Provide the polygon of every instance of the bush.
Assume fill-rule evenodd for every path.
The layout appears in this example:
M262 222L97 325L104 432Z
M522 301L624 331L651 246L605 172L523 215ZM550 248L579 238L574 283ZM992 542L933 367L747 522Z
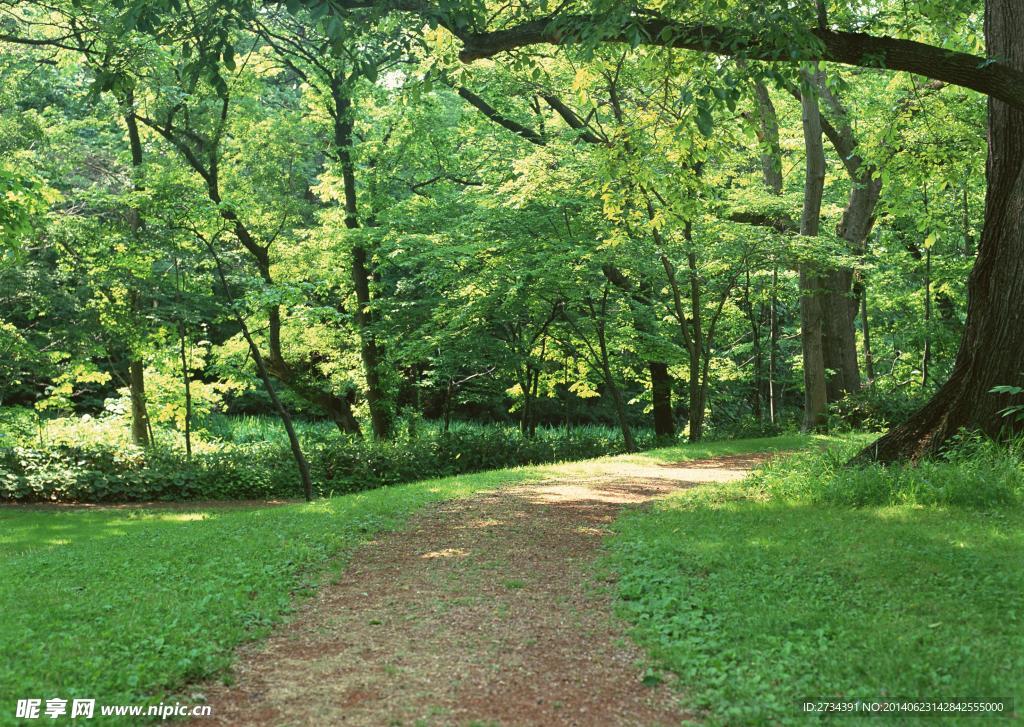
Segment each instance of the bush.
M926 401L926 397L919 391L908 392L904 387L886 390L876 387L868 387L848 394L830 407L830 430L835 431L854 429L884 430L904 421Z
M142 450L103 444L40 447L18 446L0 448L0 499L27 501L98 502L206 499L268 499L301 497L302 492L287 441L280 437L256 442L247 434L243 443L228 442L196 452L189 464L177 449ZM537 430L535 437L526 437L515 428L463 426L446 433L434 430L416 438L385 442L344 439L326 428L306 428L302 438L318 495L348 493L417 480L501 468L588 458L625 451L618 431L594 426ZM638 432L640 446L652 446L653 434Z
M803 452L788 458L774 461L748 479L747 484L776 499L857 507L906 504L952 506L986 509L1024 503L1024 439L1010 446L971 436L963 436L953 443L942 456L912 464L890 465L847 466L846 462L861 448L862 442L852 441L824 452Z

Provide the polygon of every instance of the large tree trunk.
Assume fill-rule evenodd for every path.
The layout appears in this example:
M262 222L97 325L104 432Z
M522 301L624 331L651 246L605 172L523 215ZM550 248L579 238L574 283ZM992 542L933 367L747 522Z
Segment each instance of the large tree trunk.
M835 402L860 388L860 379L857 355L855 328L855 309L851 309L853 272L850 268L843 267L825 272L820 277L822 288L819 303L821 309L823 330L822 341L824 367L828 373L826 382L827 398L828 402Z
M821 75L816 85L817 92L832 116L833 123L821 118L822 128L838 154L849 176L851 183L848 201L836 234L848 243L848 251L855 255L864 255L867 238L874 223L874 215L881 189L881 181L874 166L865 162L858 151L858 143L848 111ZM858 294L853 290L854 272L851 267L838 267L823 274L822 306L824 317L823 353L826 369L832 372L827 381L828 401L836 401L860 388L860 374L858 366L855 329L858 301Z
M998 412L1009 403L1006 396L989 393L995 385L1024 385L1024 201L1024 111L989 98L987 185L985 217L976 263L968 284L968 311L965 330L951 376L924 407L858 455L859 460L893 461L919 458L935 452L961 428L977 429L995 437L1012 424ZM1014 69L1024 70L1024 33L1020 33L1021 13L1020 0L988 0L984 19L989 58L998 58ZM1018 421L1015 425L1019 431L1024 425Z
M759 79L754 79L754 94L758 112L758 140L762 146L760 156L763 176L766 185L771 192L776 195L781 195L783 186L781 151L777 113L769 92L764 83Z
M853 269L843 267L829 273L829 284L822 304L825 310L825 367L835 372L828 382L828 401L837 401L847 394L859 390L861 384L856 345L855 325L860 297L854 289ZM837 230L838 235L848 243L850 252L862 256L866 250L866 242L874 223L875 211L881 190L881 180L877 179L873 168L866 168L858 162L857 173L851 176L851 189L848 202Z
M804 388L804 431L820 430L825 424L827 399L823 345L825 315L821 303L822 278L813 262L804 261L800 266L800 285L801 335L803 350ZM815 90L822 71L816 71L813 79L807 73L801 98L806 170L804 201L799 234L809 237L818 237L825 172L825 162L820 114Z

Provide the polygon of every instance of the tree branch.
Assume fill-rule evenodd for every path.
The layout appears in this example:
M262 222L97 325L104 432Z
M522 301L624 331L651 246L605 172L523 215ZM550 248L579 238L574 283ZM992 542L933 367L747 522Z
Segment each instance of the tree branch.
M978 91L1019 109L1024 109L1024 74L1003 62L903 39L819 28L808 30L806 35L816 41L798 49L790 45L783 47L776 42L735 28L711 25L687 25L660 18L647 19L631 18L629 31L638 32L644 44L759 60L788 62L817 60L832 61L854 66L909 72ZM528 21L506 29L487 32L458 32L465 45L459 57L467 63L528 45L543 44L561 45L578 42L579 35L572 30L596 23L592 17L581 15L569 15L557 19ZM605 42L628 42L627 27L606 37Z

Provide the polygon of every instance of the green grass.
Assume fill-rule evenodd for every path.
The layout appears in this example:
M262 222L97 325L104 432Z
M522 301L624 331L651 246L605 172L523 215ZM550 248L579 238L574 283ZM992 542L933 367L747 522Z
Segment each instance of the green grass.
M229 665L235 645L261 636L291 610L297 597L312 590L327 573L326 564L340 569L346 554L373 533L400 526L411 512L432 502L536 475L525 468L388 488L315 502L257 509L213 508L162 510L65 510L21 508L0 508L0 598L5 622L0 637L0 723L12 723L16 698L95 698L104 703L136 703L158 701L189 682L220 673Z
M0 724L12 723L16 698L94 698L103 703L146 703L177 695L190 702L186 684L226 672L237 644L264 636L273 624L286 617L300 596L313 590L324 577L338 572L353 549L375 532L400 527L411 513L429 503L529 479L597 471L622 461L654 463L765 449L793 448L809 442L801 436L684 446L587 462L496 471L380 489L315 502L257 509L206 507L155 509L0 507L0 600L3 616L0 644Z
M987 492L969 508L934 504L937 492L964 493L962 484L977 481L976 467L986 472L993 464L966 459L928 465L923 476L899 468L850 473L851 487L885 503L855 508L828 502L844 474L825 468L829 455L804 454L744 483L700 487L619 519L604 566L618 575L619 608L655 664L678 674L689 705L704 711L712 724L802 724L814 719L800 711L800 703L813 700L916 701L1012 698L1018 710L1024 702L1024 616L1020 606L1024 583L1024 510L1017 506L990 507ZM942 723L973 724L978 718L955 717ZM932 481L924 490L904 485Z

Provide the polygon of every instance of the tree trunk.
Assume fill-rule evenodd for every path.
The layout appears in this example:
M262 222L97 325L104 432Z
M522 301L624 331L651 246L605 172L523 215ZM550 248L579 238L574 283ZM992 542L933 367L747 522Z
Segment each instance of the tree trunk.
M185 407L183 429L187 461L191 462L192 454L191 428L192 412L192 402L186 343L186 332L184 322L179 320L179 333L181 370L182 376Z
M861 318L862 332L864 344L865 370L868 386L872 388L875 379L873 353L870 334L868 301L867 294L867 287L866 283L862 283L860 296L861 300Z
M777 293L778 279L778 267L773 265L772 276L772 292L770 301L769 322L770 329L769 334L770 339L769 360L769 375L768 379L769 395L769 413L771 424L776 423L781 416L782 404L781 390L778 380L779 376L778 371L779 330Z
M822 288L819 298L823 327L822 342L824 366L828 373L826 384L828 402L835 402L860 388L860 379L856 346L855 323L856 301L852 295L853 270L847 267L822 272L819 278Z
M133 443L141 447L148 447L151 443L149 435L149 431L145 392L144 365L141 360L134 358L129 363L129 385L131 405L131 427Z
M687 350L689 378L688 385L688 440L698 442L701 434L703 407L699 401L699 380L701 349L697 348L697 334L691 335L691 329L682 306L682 297L674 266L663 252L660 257L673 299L673 312L678 322L682 339ZM699 281L695 290L691 279L691 301L696 291L696 301L700 302ZM690 226L688 222L684 229L685 235L690 236ZM699 317L694 319L694 330L699 324ZM699 418L695 413L699 407L701 414Z
M527 435L529 431L532 413L532 369L528 363L525 367L525 372L517 366L516 371L517 382L523 394L523 404L520 411L520 430L522 434Z
M207 248L215 263L217 273L226 299L234 314L238 325L245 339L263 385L286 431L293 457L298 470L306 502L312 501L313 495L313 486L309 466L302 450L300 441L294 428L292 418L274 390L267 365L246 324L244 318L235 306L235 302L230 290L221 261L212 242L206 241Z
M629 422L624 399L620 390L614 380L610 366L604 334L602 331L599 335L599 342L602 360L602 371L606 387L613 400L613 404L623 437L626 452L636 452L638 448L635 442Z
M614 265L606 264L602 268L605 278L627 295L630 305L634 330L643 336L657 336L657 322L651 310L653 302L650 283L642 279L636 284ZM655 433L657 438L675 438L675 424L671 398L672 377L665 362L649 361L648 365L652 386L652 410ZM655 235L656 245L661 243L660 232Z
M763 359L761 343L761 325L763 318L763 306L759 306L756 315L751 297L750 265L748 260L745 265L745 279L742 303L750 325L752 346L753 381L752 400L752 414L759 423L763 423L763 413L762 402L765 389L763 373Z
M675 435L675 429L671 398L672 380L667 363L650 361L648 365L651 379L652 393L652 403L655 434L658 439L672 439Z
M813 263L805 262L800 264L801 318L801 336L803 348L804 387L804 431L817 431L825 425L827 398L823 349L824 315L821 304L821 279ZM822 74L817 70L814 79L806 76L801 98L803 129L806 154L806 171L804 200L800 232L806 237L818 237L825 173L825 163L819 107L815 92Z
M392 419L388 399L383 390L381 378L382 354L373 329L376 317L373 311L370 288L371 275L368 266L368 254L363 244L356 240L352 247L350 271L357 302L354 318L360 339L360 349L367 389L367 403L370 411L372 431L377 439L388 439L392 432ZM334 137L335 151L342 168L345 205L345 225L349 230L359 229L355 167L352 156L353 136L352 103L350 98L342 94L340 87L336 85L333 96L334 104Z
M783 186L781 151L777 113L767 88L761 80L755 78L754 83L755 99L758 111L759 128L757 133L759 142L762 146L760 155L763 175L766 186L774 195L781 195Z
M831 372L827 381L828 402L834 402L859 389L860 381L856 344L855 323L857 308L857 300L853 293L853 268L842 266L821 273L821 285L820 302L823 318L823 352L825 367ZM867 233L859 222L864 215L872 215L877 195L873 199L862 193L863 189L857 179L851 179L852 188L850 198L837 232L849 245L850 252L857 254L862 252ZM853 225L855 217L859 223Z
M695 253L691 251L687 256L690 280L690 286L693 345L696 355L690 358L690 381L689 442L698 442L702 439L705 414L705 402L700 381L701 361L705 347L701 312L702 292ZM684 237L692 246L692 232L691 225L688 221L684 227Z
M134 354L129 362L129 385L131 404L131 426L133 443L142 447L147 447L151 444L150 429L147 412L145 394L144 363ZM135 115L133 94L129 91L123 102L123 116L128 133L133 175L133 189L137 191L141 189L139 182L143 160L143 153L137 120ZM131 207L128 211L129 225L133 238L138 238L142 222L138 209ZM138 290L131 290L129 295L133 312L138 308Z
M976 429L996 437L1013 425L1020 431L1024 423L1007 421L998 412L1009 403L1007 396L989 393L994 385L1024 385L1024 265L1024 154L1024 111L990 98L989 105L986 210L976 262L968 283L968 310L965 331L950 378L918 412L860 453L857 460L890 462L903 459L916 459L937 452L949 437L962 428ZM985 15L985 31L989 58L998 58L1014 69L1024 70L1024 33L1020 32L1020 0L987 0Z
M539 368L534 371L533 378L532 390L531 394L532 408L531 412L528 418L528 436L532 438L535 435L537 427L536 403L538 400L539 380L541 376L541 371Z
M835 125L822 121L823 129L841 159L850 179L850 190L847 204L837 230L837 235L846 241L849 252L859 256L865 253L867 240L874 223L874 217L881 190L881 181L874 166L865 162L858 152L858 142L847 110L821 76L816 85L816 89L834 117ZM824 356L826 368L833 372L828 381L828 401L836 401L860 388L860 379L856 343L855 326L859 297L853 289L853 270L849 267L840 267L828 272L822 303L825 316L825 335Z

